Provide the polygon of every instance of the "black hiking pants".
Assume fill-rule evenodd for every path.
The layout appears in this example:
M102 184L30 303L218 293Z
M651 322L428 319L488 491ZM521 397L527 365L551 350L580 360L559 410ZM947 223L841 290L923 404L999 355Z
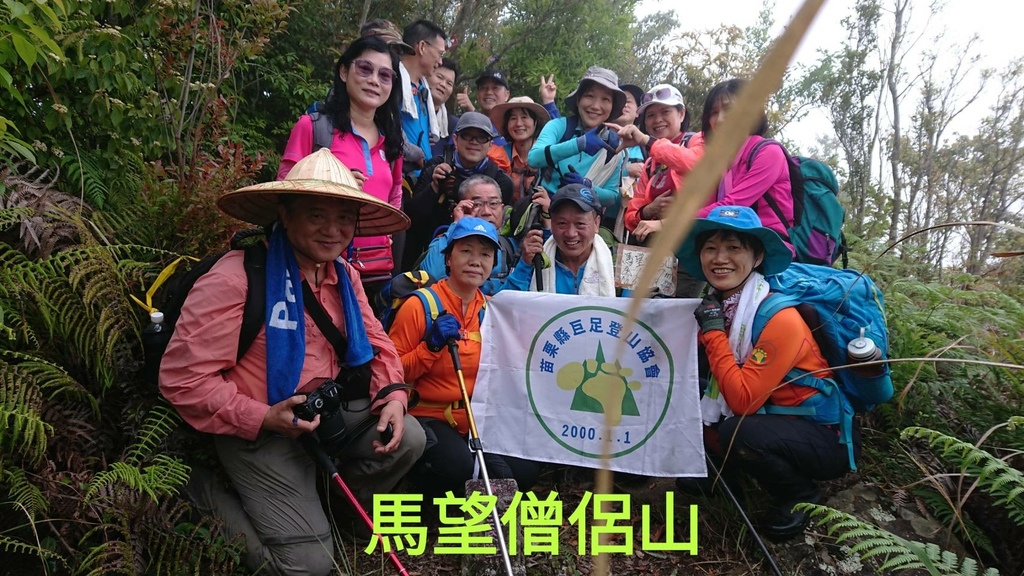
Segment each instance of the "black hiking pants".
M745 417L735 416L727 418L718 425L718 446L709 446L712 452L718 451L716 459L722 459L725 477L742 473L754 478L761 487L773 497L776 506L789 509L798 502L819 503L820 495L815 481L835 479L844 475L850 469L847 446L839 442L838 426L824 426L800 417L773 415L751 415ZM859 457L861 441L860 428L855 424L853 435L855 457Z

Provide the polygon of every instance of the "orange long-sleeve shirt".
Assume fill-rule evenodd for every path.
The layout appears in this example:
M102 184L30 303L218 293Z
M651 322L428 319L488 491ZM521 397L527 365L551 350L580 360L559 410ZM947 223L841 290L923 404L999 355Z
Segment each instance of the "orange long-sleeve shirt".
M796 406L817 392L813 388L793 384L779 385L786 380L786 375L793 367L809 371L829 368L809 328L795 308L786 308L775 314L767 323L753 349L750 357L742 367L738 365L729 346L727 333L719 330L701 333L700 338L705 347L711 370L718 383L718 387L730 408L738 415L754 414L770 398L771 404L786 406ZM831 372L820 372L815 375L825 378L833 376Z
M666 139L658 139L652 144L650 158L645 162L639 179L634 187L633 196L627 205L624 221L626 229L632 232L642 219L640 210L661 194L650 195L651 175L659 165L664 165L672 186L666 192L671 193L678 190L688 173L702 157L704 152L704 140L702 131L692 135L686 147Z
M423 306L418 297L412 296L405 301L399 310L389 334L399 354L405 374L405 381L412 383L419 393L421 402L450 404L462 398L453 362L447 347L438 352L431 352L424 341L426 318ZM463 301L448 286L448 279L443 279L432 286L445 310L456 317L463 329L463 336L459 343L459 354L467 392L472 396L479 367L482 345L478 336L480 331L480 311L484 303L484 295L478 290L463 314ZM445 421L444 408L421 405L413 407L410 413L415 416L437 418ZM468 419L464 408L451 411L461 435L468 433ZM473 333L477 336L472 338L466 337Z

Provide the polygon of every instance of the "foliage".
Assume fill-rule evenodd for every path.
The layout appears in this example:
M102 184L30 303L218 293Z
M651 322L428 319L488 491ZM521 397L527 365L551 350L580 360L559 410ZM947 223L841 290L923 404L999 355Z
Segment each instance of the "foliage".
M817 518L818 525L827 526L827 534L836 536L837 543L856 541L850 550L850 554L856 554L863 560L880 557L884 559L877 568L882 573L900 572L910 570L926 570L931 576L998 576L999 572L992 568L981 571L976 560L969 558L961 559L951 552L942 550L937 544L913 542L864 522L843 512L824 506L798 503L797 508L809 513L812 518Z

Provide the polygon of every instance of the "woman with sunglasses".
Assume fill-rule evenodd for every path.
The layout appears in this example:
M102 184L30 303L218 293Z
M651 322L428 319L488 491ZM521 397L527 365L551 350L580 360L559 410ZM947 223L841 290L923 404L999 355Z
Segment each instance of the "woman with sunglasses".
M383 39L374 35L355 40L340 57L335 67L335 82L326 102L319 113L303 115L293 127L281 161L277 179L283 179L295 163L322 146L315 142L315 123L329 119L333 134L330 141L330 150L360 180L363 191L400 209L402 201L402 131L399 113L401 92L396 86L399 79L397 58ZM369 301L390 278L395 267L391 236L356 237L343 255L360 273Z

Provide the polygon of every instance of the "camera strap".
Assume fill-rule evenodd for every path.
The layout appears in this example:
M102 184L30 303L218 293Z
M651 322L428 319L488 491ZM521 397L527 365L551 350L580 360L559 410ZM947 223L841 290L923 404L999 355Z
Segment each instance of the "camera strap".
M320 304L307 282L303 280L302 284L303 300L304 307L318 328L331 345L338 357L339 365L344 369L352 369L361 368L360 366L348 367L343 364L348 346L348 341L340 331ZM345 395L348 399L365 398L369 396L369 377L358 383L359 389L353 390L349 378L342 382ZM374 345L373 350L374 358L378 355L380 350Z

